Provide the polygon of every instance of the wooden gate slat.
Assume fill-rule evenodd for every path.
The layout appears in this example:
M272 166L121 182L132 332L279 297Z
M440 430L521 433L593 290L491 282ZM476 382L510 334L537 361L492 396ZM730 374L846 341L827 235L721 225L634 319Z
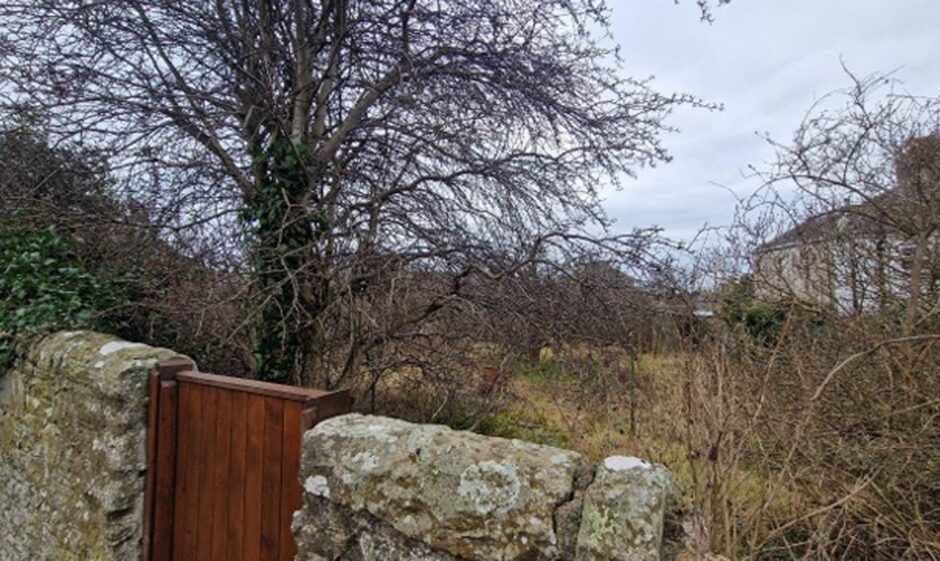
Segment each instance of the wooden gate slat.
M261 561L279 561L280 523L280 507L282 457L283 419L284 401L267 396L264 400L264 452L262 460L262 495L263 499L261 507Z
M291 531L291 524L294 511L300 508L302 499L302 493L299 481L299 472L302 436L301 431L302 414L303 404L299 402L286 402L284 406L283 425L282 458L281 523L281 542L280 561L293 561L296 554L296 546Z
M248 426L246 457L250 460L246 465L244 561L254 561L260 559L262 518L261 508L262 498L262 460L264 453L264 396L251 394L248 399L248 408L247 412Z
M178 402L178 386L176 380L166 380L159 383L159 406L157 438L157 464L164 467L157 472L155 480L154 496L153 533L160 538L153 541L152 561L172 561L172 539L174 518L175 464L177 436Z
M148 379L149 387L146 462L146 476L143 515L142 558L146 561L170 561L171 554L173 514L175 508L174 491L178 409L176 376L180 371L194 369L194 364L184 357L177 357L156 363Z
M178 431L180 438L177 460L177 474L178 482L176 486L175 501L178 508L174 523L174 561L179 561L195 559L196 553L196 541L199 473L196 458L199 452L200 434L199 412L203 388L181 383L179 391L179 407L180 415Z
M198 468L200 477L199 488L198 515L195 523L201 527L197 534L197 548L196 559L202 561L210 558L212 542L211 522L214 490L212 465L211 460L216 454L216 436L219 393L219 388L208 388L205 392L199 417L201 426L200 435L201 453L194 458Z
M232 390L219 390L216 426L215 451L211 459L213 475L213 492L211 516L205 521L212 527L212 537L211 560L216 561L226 561L226 526L228 518L229 471L232 417Z
M232 405L231 457L229 479L231 489L229 493L227 540L227 560L232 561L244 561L243 537L245 532L244 515L245 502L247 434L247 414L248 394L241 392L233 392Z

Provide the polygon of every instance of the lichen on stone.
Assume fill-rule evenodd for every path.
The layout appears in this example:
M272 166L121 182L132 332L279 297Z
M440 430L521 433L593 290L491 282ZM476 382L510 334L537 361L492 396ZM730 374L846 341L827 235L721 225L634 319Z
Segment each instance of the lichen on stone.
M5 396L0 402L0 506L0 557L5 561L23 561L36 559L121 561L140 558L140 532L144 478L145 425L147 400L147 376L156 360L176 355L170 351L122 341L105 335L80 330L49 335L26 349L10 370L0 375Z
M305 434L301 476L306 491L303 509L296 515L294 527L300 549L299 561L370 561L374 560L423 561L602 561L658 559L664 507L671 483L666 469L636 458L619 456L609 458L595 469L574 452L513 440L492 438L439 426L417 425L398 420L352 414L328 420Z
M352 414L327 420L305 435L302 480L320 476L327 481L306 494L312 499L323 499L321 489L328 485L330 509L347 509L354 517L366 517L384 523L404 537L427 545L430 549L467 560L553 559L559 554L554 517L556 508L573 496L576 476L583 462L577 453L524 442L493 438L433 425L417 425L398 420ZM312 517L309 524L318 524Z
M660 561L665 509L672 487L671 476L663 466L656 465L631 457L616 456L608 458L599 466L594 480L587 489L585 493L575 557L575 561Z

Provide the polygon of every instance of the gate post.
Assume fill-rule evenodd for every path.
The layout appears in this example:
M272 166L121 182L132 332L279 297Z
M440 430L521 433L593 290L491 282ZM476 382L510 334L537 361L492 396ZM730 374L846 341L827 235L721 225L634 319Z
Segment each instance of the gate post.
M173 505L175 479L177 410L178 398L176 373L196 370L195 363L184 357L176 357L156 363L149 378L149 389L146 462L146 476L143 518L142 547L143 561L170 561L172 551Z

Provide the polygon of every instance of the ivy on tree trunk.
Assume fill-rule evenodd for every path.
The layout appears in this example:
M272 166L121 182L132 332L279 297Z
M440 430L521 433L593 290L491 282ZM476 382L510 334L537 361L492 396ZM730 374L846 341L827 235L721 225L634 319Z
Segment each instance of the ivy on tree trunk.
M257 335L254 350L259 376L265 380L281 382L298 382L314 340L308 320L318 309L323 288L315 269L310 266L315 260L317 234L327 228L325 221L309 214L308 208L316 206L316 186L322 177L323 166L314 160L306 146L294 143L284 136L276 140L256 160L256 169L260 170L257 187L246 209L246 217L251 233L251 269L256 281L253 304L258 312Z

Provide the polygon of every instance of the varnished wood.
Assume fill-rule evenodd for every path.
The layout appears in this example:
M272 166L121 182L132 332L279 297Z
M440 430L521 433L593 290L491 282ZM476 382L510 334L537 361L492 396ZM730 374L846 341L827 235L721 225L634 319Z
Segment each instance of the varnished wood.
M328 395L333 392L277 384L253 380L243 379L191 371L177 373L177 379L188 382L233 390L243 391L255 394L295 401L306 401Z
M282 485L281 478L282 474L283 422L284 400L271 397L264 397L264 451L262 459L262 493L261 514L261 561L277 561L279 557L280 535L280 504Z
M194 560L203 561L210 559L212 542L211 520L214 490L212 460L216 453L216 437L219 393L221 389L213 387L207 387L204 391L204 397L199 417L201 426L199 438L201 445L201 453L194 458L199 474L198 505L196 541L196 556Z
M229 479L230 491L228 495L229 503L227 509L228 516L226 546L226 557L228 561L244 561L243 537L245 532L246 467L247 462L248 404L249 394L242 392L233 392L232 401L231 452L229 467Z
M154 535L152 561L172 561L172 542L175 504L174 503L174 492L176 475L175 464L177 442L178 400L178 383L174 380L166 380L159 383L159 404L157 446L157 465L161 467L156 471L154 495L153 534Z
M214 457L209 458L213 477L213 488L211 510L210 517L205 521L211 525L212 538L211 561L226 561L226 548L228 513L228 494L238 491L230 488L228 477L230 472L231 452L232 399L234 392L227 390L219 389L217 422Z
M305 432L321 421L338 415L347 413L351 410L353 402L352 398L347 390L337 390L339 391L326 392L319 396L307 400L304 404L302 418L302 430Z
M292 514L302 506L302 490L299 480L299 473L301 453L302 423L301 415L303 404L296 402L285 402L283 415L282 468L282 478L280 524L281 528L279 560L284 561L293 561L296 554L296 546L291 531Z
M349 411L352 403L347 391L327 392L199 373L189 360L179 359L156 367L148 381L151 394L147 439L147 475L144 516L144 551L147 561L291 561L297 552L290 526L294 511L301 507L302 488L298 480L303 432L323 419Z
M261 545L262 462L264 451L264 406L265 396L250 394L248 398L246 454L245 513L244 556L245 561L255 561L260 559Z
M199 416L204 389L199 386L179 382L179 410L178 433L180 441L177 448L177 482L175 490L175 501L178 509L174 522L174 561L180 561L185 559L194 560L196 555L196 532L198 528L198 501L199 467L196 461L201 443L199 439L200 431Z
M172 461L176 445L175 422L177 405L175 400L165 404L161 422L161 382L170 382L174 380L177 373L184 370L195 371L196 367L194 363L184 357L176 357L158 362L154 367L148 380L148 410L145 475L145 486L142 528L142 556L145 561L163 561L169 559L162 544L173 538L166 528L160 527L161 534L155 534L154 522L155 512L160 501L160 511L165 518L168 509L172 509L172 499L167 497L165 489L159 496L157 493L157 479L160 463L160 441L161 423L168 425L164 428L163 441L168 446L172 446L174 451L163 450L163 458ZM155 537L159 537L161 544L160 552L163 557L154 557ZM176 471L171 467L171 473Z

